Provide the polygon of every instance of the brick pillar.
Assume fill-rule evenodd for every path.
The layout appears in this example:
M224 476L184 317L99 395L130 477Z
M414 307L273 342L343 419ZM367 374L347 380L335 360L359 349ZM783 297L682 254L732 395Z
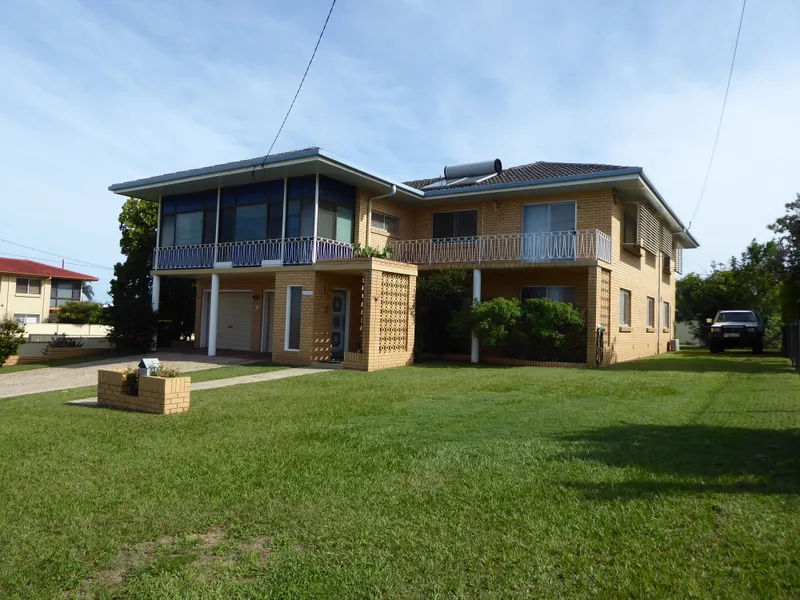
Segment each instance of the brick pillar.
M596 362L597 327L601 320L601 267L588 267L588 275L586 315L587 333L587 355L586 359L588 364L594 366ZM606 340L610 332L606 331Z
M380 302L382 275L380 271L371 270L364 273L364 304L363 327L363 348L364 360L367 370L376 364L379 351L380 333L380 321L381 311Z

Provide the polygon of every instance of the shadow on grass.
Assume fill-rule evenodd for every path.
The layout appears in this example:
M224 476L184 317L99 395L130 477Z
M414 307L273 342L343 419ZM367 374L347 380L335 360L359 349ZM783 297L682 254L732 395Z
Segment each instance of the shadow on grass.
M594 498L639 497L669 492L673 493L710 491L732 493L769 493L800 494L800 429L779 430L691 425L674 426L625 424L572 434L560 438L575 445L574 458L598 462L617 468L635 468L655 476L653 481L637 481L589 484L583 482L570 484ZM670 478L659 482L658 475ZM676 481L675 476L686 479Z
M724 372L748 374L767 374L790 373L795 372L789 360L784 358L778 353L767 353L760 355L754 355L750 352L736 351L717 355L713 355L709 352L700 350L615 364L606 368L610 370L625 371L655 371L706 372Z
M508 365L500 365L485 363L474 364L470 362L460 361L434 360L426 360L418 362L414 362L413 367L444 369L444 368L451 369L507 369L518 368Z

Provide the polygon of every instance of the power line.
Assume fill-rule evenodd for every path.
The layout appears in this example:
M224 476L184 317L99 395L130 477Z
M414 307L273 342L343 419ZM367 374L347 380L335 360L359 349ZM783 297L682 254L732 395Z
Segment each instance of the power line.
M708 166L699 198L687 230L691 228L692 223L696 216L703 199L712 166L714 160L723 121L733 74L743 22L747 0L743 0L741 12L731 64L718 125Z
M113 268L88 262L54 253L8 240L0 238L0 242L2 242L28 249L37 252L57 257L78 265L86 266L110 270L113 270Z
M292 101L269 149L259 168L263 168L267 158L271 153L286 123L305 81L327 27L329 21L337 0L333 0L311 56L299 85Z

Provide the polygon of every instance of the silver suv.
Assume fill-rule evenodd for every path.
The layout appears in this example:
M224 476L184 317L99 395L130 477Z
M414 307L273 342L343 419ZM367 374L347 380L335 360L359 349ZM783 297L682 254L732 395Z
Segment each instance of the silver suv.
M763 344L765 329L764 321L758 311L736 310L724 310L718 312L712 323L709 338L709 346L712 353L724 352L726 348L751 348L753 352L757 354L763 352Z

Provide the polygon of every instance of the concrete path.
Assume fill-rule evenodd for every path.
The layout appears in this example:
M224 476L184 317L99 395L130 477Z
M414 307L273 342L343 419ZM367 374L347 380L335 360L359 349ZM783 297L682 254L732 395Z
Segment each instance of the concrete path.
M151 355L143 355L111 358L97 361L78 363L57 367L49 367L13 373L3 374L0 368L0 398L17 396L89 386L97 384L97 373L100 368L118 369L135 366L143 356L155 356L163 363L178 367L183 372L188 372L225 366L252 363L253 359L228 356L209 357L205 355L162 352Z
M229 378L196 383L191 386L192 392L226 387L243 384L248 384L322 373L329 372L331 369L311 368L293 368L270 372ZM87 399L76 400L68 402L68 404L92 407L97 407L97 398L85 398Z

